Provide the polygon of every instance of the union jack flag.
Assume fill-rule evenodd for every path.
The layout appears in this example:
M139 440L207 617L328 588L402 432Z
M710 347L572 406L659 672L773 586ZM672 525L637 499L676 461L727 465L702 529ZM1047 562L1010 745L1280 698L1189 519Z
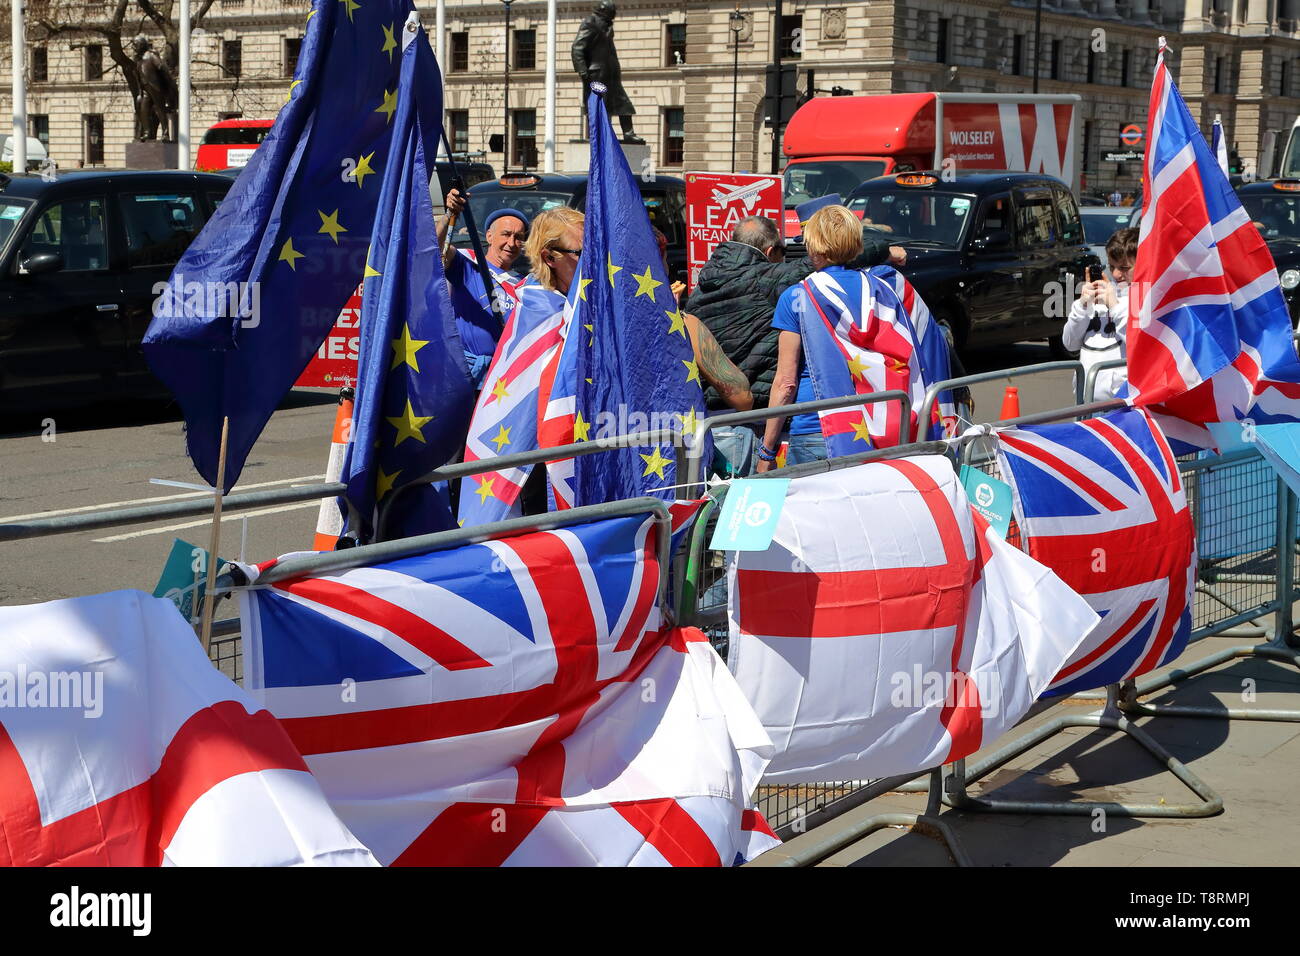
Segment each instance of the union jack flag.
M928 385L948 377L949 361L946 339L925 308L922 327L917 327L896 290L895 279L907 282L890 268L885 273L842 270L816 272L795 289L793 308L800 317L802 343L817 398L821 399L898 389L908 394L912 404L908 419L904 421L899 403L883 403L822 411L818 414L830 457L849 455L869 448L897 445L911 440ZM942 436L943 426L936 413L927 429L927 436ZM912 291L913 305L922 300Z
M1165 64L1162 39L1150 99L1150 138L1145 157L1144 179L1147 202L1141 221L1140 242L1130 295L1128 346L1130 403L1145 406L1163 405L1162 411L1197 426L1216 421L1293 421L1300 410L1300 365L1293 346L1291 324L1274 263L1265 242L1241 204L1177 90ZM1179 438L1213 444L1204 428L1177 432Z
M466 442L465 462L479 461L538 447L539 389L544 371L560 348L567 305L563 294L545 289L534 280L521 285L513 292L519 301L508 318L477 401ZM463 527L483 524L518 516L521 512L520 492L533 466L523 466L462 478L459 518Z
M770 742L719 658L698 630L663 627L657 604L658 568L654 519L635 515L501 539L317 578L291 580L249 592L241 607L248 649L248 686L280 720L340 816L382 863L402 865L714 865L744 862L777 841L748 800L771 754Z
M1123 409L1104 417L1073 423L998 431L1001 471L1013 487L1015 514L1026 550L1089 602L1102 618L1042 696L1067 695L1143 674L1175 659L1183 650L1190 634L1196 560L1194 527L1176 463L1166 438L1146 410Z

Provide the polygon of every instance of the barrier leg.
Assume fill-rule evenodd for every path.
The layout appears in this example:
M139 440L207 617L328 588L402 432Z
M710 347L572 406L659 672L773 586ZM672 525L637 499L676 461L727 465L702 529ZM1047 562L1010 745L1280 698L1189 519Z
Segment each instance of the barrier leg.
M1114 816L1194 818L1215 815L1223 810L1223 798L1144 731L1131 723L1118 706L1119 686L1110 685L1106 705L1101 711L1083 715L1064 714L974 764L967 770L963 760L955 763L947 779L944 801L950 807L964 810L1011 813L1090 815L1097 809ZM1070 727L1085 727L1118 731L1138 743L1200 798L1200 802L1183 804L1134 804L1100 801L1030 801L972 797L966 792L969 782L979 779L1045 740Z

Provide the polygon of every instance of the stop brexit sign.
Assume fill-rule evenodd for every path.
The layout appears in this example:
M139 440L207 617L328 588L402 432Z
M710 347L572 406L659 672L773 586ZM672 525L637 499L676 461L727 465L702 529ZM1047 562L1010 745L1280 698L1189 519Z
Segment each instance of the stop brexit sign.
M719 243L728 240L736 222L749 216L760 216L770 219L779 226L784 216L781 179L777 176L699 172L687 172L686 178L689 284L694 288L700 270Z
M358 372L362 287L360 283L341 311L334 325L297 381L294 387L332 387L355 386Z

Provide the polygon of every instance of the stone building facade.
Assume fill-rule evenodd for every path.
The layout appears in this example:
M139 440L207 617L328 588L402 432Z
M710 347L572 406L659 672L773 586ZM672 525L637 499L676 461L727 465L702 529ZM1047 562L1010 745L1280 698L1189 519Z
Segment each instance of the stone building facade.
M1245 162L1257 162L1270 132L1283 143L1300 110L1300 0L1060 0L1042 5L1042 50L1034 50L1034 3L1023 0L871 0L784 0L784 62L797 64L799 91L825 95L835 86L858 94L934 90L1013 93L1031 91L1036 66L1040 93L1081 93L1083 166L1089 189L1136 186L1140 164L1106 162L1125 124L1144 124L1158 36L1168 36L1171 65L1186 100L1205 128L1219 113ZM649 141L657 170L730 169L734 134L737 170L771 171L772 132L764 123L765 68L776 49L773 6L749 0L685 0L673 10L647 0L621 0L615 30L625 85L637 109L636 130ZM516 0L510 5L510 104L503 103L506 7L498 0L446 0L445 67L447 126L455 149L483 155L495 168L542 165L545 122L546 1ZM193 141L219 117L273 117L288 90L309 7L308 0L215 0L193 41ZM28 23L27 63L29 123L59 165L121 165L133 125L131 103L123 81L96 35L68 30L47 37L37 23ZM566 144L580 136L579 82L569 58L572 39L592 3L563 0L558 4L556 158L562 170ZM0 111L9 112L8 46L0 54ZM418 8L429 32L435 24L434 4L420 1ZM495 133L501 133L510 156L488 149Z

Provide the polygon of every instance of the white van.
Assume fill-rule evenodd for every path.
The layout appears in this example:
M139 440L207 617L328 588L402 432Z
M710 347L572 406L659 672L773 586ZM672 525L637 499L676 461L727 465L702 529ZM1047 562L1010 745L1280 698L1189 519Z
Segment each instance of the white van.
M29 135L27 139L26 158L28 170L37 170L46 159L48 154L42 142L37 138ZM0 134L0 162L13 163L13 152L12 133L8 134Z

